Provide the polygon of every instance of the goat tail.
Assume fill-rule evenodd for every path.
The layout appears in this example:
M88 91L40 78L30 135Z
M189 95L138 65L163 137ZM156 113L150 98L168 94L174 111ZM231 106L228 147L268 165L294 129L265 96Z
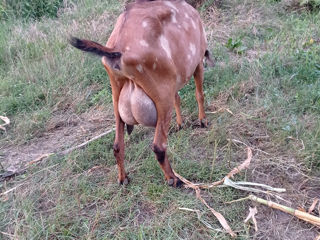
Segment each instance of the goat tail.
M70 37L69 42L71 45L83 51L89 52L99 56L104 56L108 58L109 59L118 59L121 57L121 53L119 52L114 52L113 49L109 48L106 47L100 44L93 41L87 40L82 40L75 37Z

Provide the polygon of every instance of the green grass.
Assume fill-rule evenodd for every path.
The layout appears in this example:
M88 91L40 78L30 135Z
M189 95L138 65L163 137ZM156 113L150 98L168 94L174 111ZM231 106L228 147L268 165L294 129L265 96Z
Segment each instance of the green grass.
M252 147L254 151L254 160L250 169L238 175L235 179L265 183L278 187L285 186L291 195L295 195L296 176L320 179L320 50L320 13L316 11L289 11L281 1L225 1L217 9L221 21L211 25L217 16L211 14L209 5L202 8L210 47L217 65L205 73L204 88L206 99L206 108L210 125L206 130L192 127L197 119L197 106L194 95L195 89L193 80L180 91L185 127L179 132L171 131L169 136L168 154L173 167L179 174L194 182L212 182L220 179L246 158L245 145L231 141L236 139ZM114 133L91 143L83 150L75 151L64 157L54 156L29 168L25 174L0 183L1 192L21 184L16 190L0 198L0 238L41 239L230 239L210 212L197 200L192 190L171 188L166 185L160 168L150 147L154 130L136 126L131 136L126 136L126 166L131 182L126 188L116 184L117 172L112 148ZM104 43L109 36L116 18L121 11L124 2L110 1L79 0L74 3L67 1L65 6L60 8L58 18L42 18L37 21L25 21L19 18L10 18L0 23L0 115L8 116L13 121L6 134L0 131L0 145L28 143L46 131L49 120L58 112L80 114L100 106L111 106L112 100L107 75L99 60L71 48L66 41L70 34ZM250 239L256 236L251 227L243 223L247 213L248 203L243 201L230 204L226 202L245 197L247 193L228 188L215 188L203 192L203 196L213 208L224 215L232 228L238 235L237 239ZM229 40L240 41L244 51L237 51L237 46L226 48ZM195 213L179 210L180 207L201 210L201 222ZM304 204L312 198L306 193L305 198L297 202ZM231 110L233 115L226 111L210 113L221 108ZM258 236L263 236L263 226L259 226ZM213 230L205 226L204 222L212 226Z

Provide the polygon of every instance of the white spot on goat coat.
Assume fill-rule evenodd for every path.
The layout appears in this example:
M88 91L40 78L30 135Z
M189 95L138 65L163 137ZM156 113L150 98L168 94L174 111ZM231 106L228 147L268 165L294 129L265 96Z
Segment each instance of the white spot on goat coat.
M183 27L187 32L189 30L189 26L187 22L183 22L182 25L183 23Z
M194 21L191 19L191 22L194 29L196 29L196 25Z
M172 8L171 11L172 14L171 17L173 23L177 23L176 14L176 13Z
M145 28L149 25L148 24L147 21L143 21L142 23L142 27Z
M163 48L167 55L170 60L171 58L171 51L170 49L168 40L162 35L160 37L160 43L162 48Z
M181 76L179 74L176 79L176 80L178 87L181 83Z
M143 68L141 64L138 64L136 67L136 68L141 74L143 72Z
M173 6L175 5L168 1L165 1L164 4L172 8L176 11L179 12L179 11L176 6Z
M195 45L191 43L189 45L190 52L191 50L192 55L195 55L196 51Z
M203 32L205 41L206 45L207 43L206 32L204 26L202 25Z
M156 70L157 65L154 61L153 66L153 70Z
M144 40L140 40L140 42L139 42L141 46L147 47L150 45Z

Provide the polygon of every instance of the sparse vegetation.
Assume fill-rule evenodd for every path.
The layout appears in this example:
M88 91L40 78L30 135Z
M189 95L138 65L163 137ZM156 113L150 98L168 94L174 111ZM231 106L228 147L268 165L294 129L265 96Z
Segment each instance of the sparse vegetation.
M210 125L207 129L194 128L197 117L197 106L194 95L195 89L193 81L180 91L185 127L178 132L174 131L174 121L169 138L169 155L175 171L194 182L211 182L221 178L246 157L245 146L230 140L235 139L251 147L254 153L250 169L237 176L237 180L254 181L288 189L281 196L290 202L292 207L308 208L320 192L320 15L316 8L311 11L305 8L297 10L285 1L233 1L225 0L216 5L207 2L200 10L205 23L210 49L216 61L216 66L205 73L206 108ZM150 148L154 130L137 126L130 137L126 135L126 166L131 182L127 187L119 187L116 183L117 170L112 150L114 133L88 145L84 150L77 150L64 157L54 156L47 160L33 165L23 174L0 182L0 193L17 186L16 190L0 196L0 238L9 239L229 239L228 234L222 231L216 219L195 197L191 190L170 188L166 186L160 169ZM103 43L111 33L115 20L124 7L124 1L108 0L78 0L74 1L50 1L59 3L55 14L36 17L31 20L4 14L3 2L0 15L0 115L8 116L12 123L6 132L0 131L0 174L12 166L17 167L37 157L40 152L39 145L46 143L43 152L54 151L74 144L104 128L111 128L113 124L111 91L105 71L99 60L71 48L66 41L70 34ZM313 239L320 234L319 230L281 213L259 206L257 218L259 230L256 234L250 225L243 224L250 202L225 203L240 198L245 197L247 193L229 188L216 188L203 192L209 204L224 215L240 239ZM178 207L184 207L201 210L201 219L217 230L210 230L198 219L196 214L182 211ZM244 50L239 54L238 50L244 46ZM16 164L14 159L22 159Z

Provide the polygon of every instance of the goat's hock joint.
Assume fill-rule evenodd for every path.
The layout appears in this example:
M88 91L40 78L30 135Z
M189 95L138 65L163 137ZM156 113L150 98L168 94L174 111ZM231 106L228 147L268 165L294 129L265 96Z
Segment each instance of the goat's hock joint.
M180 179L175 176L170 165L166 151L168 133L173 106L176 112L177 125L181 128L182 120L180 105L180 98L178 91L194 76L199 114L199 120L202 127L207 125L204 109L203 78L203 60L207 59L209 63L213 63L207 50L207 42L204 29L198 12L183 0L164 1L160 0L153 1L143 0L137 0L137 2L128 4L123 13L119 16L113 31L105 47L93 41L71 38L70 43L76 48L102 57L102 62L109 76L112 91L113 105L116 124L116 131L114 143L114 155L116 159L118 168L118 182L126 185L129 181L124 166L124 128L126 124L128 133L132 131L134 125L139 124L155 128L155 133L152 148L168 184L174 186L182 185Z

